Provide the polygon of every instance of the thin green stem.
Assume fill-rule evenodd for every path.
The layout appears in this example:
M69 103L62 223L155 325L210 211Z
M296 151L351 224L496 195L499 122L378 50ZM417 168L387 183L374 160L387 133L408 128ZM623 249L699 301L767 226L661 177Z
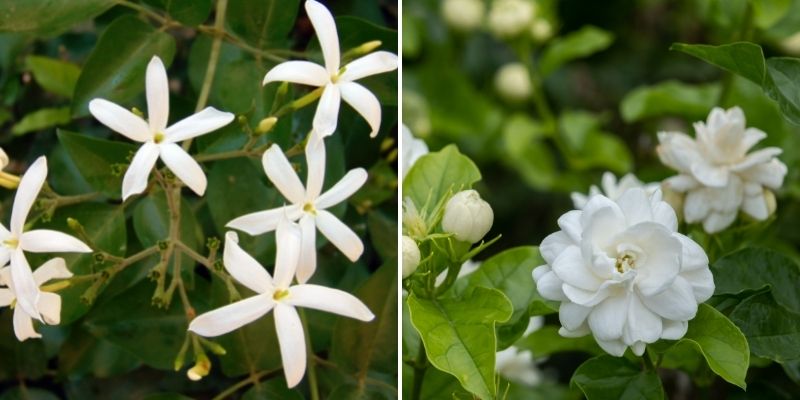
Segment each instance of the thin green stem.
M411 400L419 400L421 397L422 389L424 378L427 368L427 357L423 343L420 339L417 359L414 368L414 376L411 396Z
M300 309L299 313L303 326L306 345L306 350L308 355L307 360L307 370L309 381L310 391L312 400L320 400L316 370L316 362L314 355L306 316L304 310Z
M211 400L222 400L234 394L241 389L251 384L255 384L264 378L270 377L276 375L283 369L281 367L276 369L262 371L252 374L243 380L236 383L222 392L216 396Z

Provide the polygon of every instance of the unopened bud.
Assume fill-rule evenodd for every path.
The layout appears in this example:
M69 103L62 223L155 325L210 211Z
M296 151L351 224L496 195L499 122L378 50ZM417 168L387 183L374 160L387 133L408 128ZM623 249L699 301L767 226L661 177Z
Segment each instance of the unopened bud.
M456 239L464 242L475 243L482 239L490 229L493 223L493 212L490 205L482 199L477 191L473 190L464 190L454 195L447 203L442 221L442 227L445 232L454 234Z
M490 31L500 38L509 38L517 35L530 26L534 18L536 10L535 3L529 0L494 0L488 17L488 23Z
M272 117L265 118L260 121L256 130L257 134L263 134L267 133L272 130L278 121L278 117Z
M196 363L192 368L187 371L187 377L193 381L198 381L209 374L211 367L211 363L207 356L201 353L197 355Z
M217 355L223 355L227 354L227 353L224 347L217 343L203 338L199 338L202 344L207 348L213 353Z
M485 12L484 2L481 0L445 0L442 4L441 12L444 20L451 28L462 31L470 31L479 28L483 20Z
M495 77L495 87L501 97L510 102L519 102L527 99L531 96L532 90L532 86L528 70L524 64L515 62L507 64L500 68Z
M768 215L772 215L776 210L777 206L776 198L774 194L771 190L767 189L764 189L764 198L767 208Z
M136 107L132 107L131 110L132 113L137 116L141 118L144 118L144 113Z
M83 228L79 221L73 218L69 217L68 216L67 221L68 226L71 230L79 232L83 230Z
M409 237L404 235L402 238L402 250L403 254L402 261L402 266L403 278L406 278L415 272L420 262L421 257L419 248L414 240Z
M544 19L536 19L533 23L530 30L532 38L536 41L541 43L545 42L551 38L553 34L553 29L552 25L548 20Z

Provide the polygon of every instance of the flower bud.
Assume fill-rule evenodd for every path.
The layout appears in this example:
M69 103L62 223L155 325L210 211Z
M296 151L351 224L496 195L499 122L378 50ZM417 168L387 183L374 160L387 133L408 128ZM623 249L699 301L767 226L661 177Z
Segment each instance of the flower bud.
M263 119L260 121L256 130L258 134L263 134L267 133L272 130L277 123L279 118L273 117L269 117Z
M209 374L211 367L211 363L209 359L203 354L197 357L195 365L187 371L187 376L190 380L194 381L198 381Z
M524 64L515 62L507 64L500 68L495 77L495 87L501 97L510 102L519 102L527 99L531 96L532 90L532 86L529 74L527 68Z
M468 31L476 29L481 25L485 11L483 0L446 0L442 2L441 11L443 18L448 25L454 29L464 31Z
M444 215L441 224L444 231L455 235L456 239L471 243L475 243L481 240L491 228L493 221L493 212L490 205L482 199L477 191L473 190L464 190L454 195L448 202L445 207Z
M764 192L764 199L767 206L768 215L772 215L776 210L777 206L777 203L776 198L774 194L771 190L765 189Z
M489 30L497 36L501 38L510 38L519 34L531 25L535 15L535 4L529 0L495 0L489 13L488 20Z
M541 43L545 42L551 38L553 34L553 29L552 25L548 20L544 19L536 19L533 23L530 30L531 36L534 40Z
M421 256L420 251L415 241L409 237L404 235L402 238L402 248L403 254L402 263L403 279L414 273L419 265Z

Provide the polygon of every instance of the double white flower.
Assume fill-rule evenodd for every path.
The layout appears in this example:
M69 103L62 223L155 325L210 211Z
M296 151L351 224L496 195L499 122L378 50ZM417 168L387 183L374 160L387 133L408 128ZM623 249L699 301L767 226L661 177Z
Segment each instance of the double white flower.
M262 84L278 81L284 81L318 87L324 87L313 121L313 131L321 137L329 136L336 130L340 105L342 99L353 107L370 124L372 137L376 136L381 122L381 108L378 99L367 89L354 81L369 76L397 69L398 64L397 55L384 51L374 52L359 58L342 67L337 29L333 17L326 7L314 0L307 0L305 4L306 11L317 35L324 58L324 67L307 61L289 61L277 65L266 74Z
M142 193L147 186L149 175L159 157L178 178L200 197L204 194L207 184L206 178L200 165L176 143L214 131L230 123L235 115L208 107L195 114L167 127L169 112L169 84L165 68L160 58L155 55L148 64L146 74L146 93L148 113L148 122L125 108L104 99L93 99L89 104L89 110L96 119L108 127L132 140L143 144L136 153L124 177L122 187L122 195L123 201L132 195Z
M326 209L342 202L358 190L367 181L367 172L362 168L353 169L327 191L321 194L325 173L325 150L324 141L309 140L306 147L307 179L305 187L279 146L274 144L263 154L262 163L267 177L291 204L277 208L244 215L229 222L226 226L244 231L251 235L258 235L274 230L283 218L299 222L302 233L301 255L297 271L297 281L304 283L314 274L316 267L316 228L346 256L352 261L358 260L365 248L359 237L348 227Z
M646 344L662 339L677 340L685 334L690 320L696 315L698 304L713 295L714 284L706 253L697 243L677 232L677 218L672 208L660 199L660 191L649 197L643 189L635 188L627 191L615 202L602 195L594 195L583 209L567 212L558 221L561 230L546 237L541 244L540 251L547 264L536 268L533 273L539 293L545 298L560 302L559 315L562 326L560 334L567 337L577 337L592 333L598 344L608 353L620 357L629 345L637 356L643 354Z
M713 109L705 124L701 121L694 124L696 139L679 132L659 132L658 155L664 164L681 173L664 181L669 189L686 194L683 210L685 220L690 223L702 221L705 231L711 233L721 231L732 224L740 210L758 220L765 220L774 210L774 195L771 190L780 189L788 167L776 158L783 151L778 147L769 147L747 154L753 146L766 137L766 133L756 128L746 128L745 116L739 107L734 107L726 111L719 108Z
M362 302L351 294L339 290L311 284L291 284L299 258L301 242L301 228L283 218L277 225L276 238L277 253L273 277L254 259L239 247L236 234L232 232L227 233L223 257L226 270L240 283L258 294L199 316L190 323L189 330L206 337L218 336L234 330L259 318L274 309L274 317L284 371L288 387L294 387L302 380L306 366L306 351L303 326L295 307L305 307L330 312L364 321L370 321L375 317Z
M0 266L5 266L10 262L9 275L5 282L13 291L17 300L17 304L29 316L38 320L42 320L41 314L46 313L48 304L43 295L25 256L24 252L44 253L49 252L92 252L91 248L76 238L72 236L56 231L43 229L24 231L26 219L46 179L48 171L46 157L39 157L29 168L21 180L14 200L9 229L0 224Z
M576 192L571 193L571 198L576 209L582 209L591 197L598 194L603 194L612 200L616 200L627 190L633 188L643 188L650 196L660 188L660 183L644 183L633 174L629 173L623 176L618 180L612 172L607 171L602 175L600 187L594 185L590 186L588 195L582 193Z
M66 279L72 277L72 273L67 268L63 258L55 258L48 261L33 272L34 281L38 287L54 279ZM36 305L45 323L52 325L60 324L61 299L58 294L47 292L42 292ZM20 307L15 307L13 314L13 325L15 334L18 340L22 341L32 338L41 338L41 335L34 330L32 318ZM0 285L6 285L8 288L0 288L0 307L10 306L17 298L12 281L10 268L0 268Z

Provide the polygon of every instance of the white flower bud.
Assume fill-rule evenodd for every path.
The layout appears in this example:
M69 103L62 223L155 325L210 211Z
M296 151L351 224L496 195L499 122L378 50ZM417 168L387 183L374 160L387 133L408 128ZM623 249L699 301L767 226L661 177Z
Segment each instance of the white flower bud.
M533 23L530 29L531 37L538 42L544 42L548 40L552 37L553 33L553 29L552 25L548 20L544 19L536 19Z
M464 31L468 31L476 29L481 25L484 16L485 10L484 4L482 0L443 0L441 10L443 18L448 25L454 29Z
M491 228L493 221L493 212L490 205L482 199L477 191L473 190L465 190L454 195L445 206L445 210L441 225L445 232L454 234L457 240L473 243L477 242L482 239Z
M509 38L519 34L530 26L535 16L535 4L528 0L494 0L488 18L488 23L490 31L501 38Z
M414 240L407 236L403 235L402 238L402 249L403 253L402 264L403 278L406 278L415 272L420 262L421 256L419 248Z
M507 64L499 69L495 77L495 85L496 89L501 96L508 101L515 102L526 100L531 96L532 90L532 86L527 68L524 64L516 62Z
M776 198L774 194L771 190L765 189L764 192L764 199L767 207L768 215L772 215L776 210L777 206L777 203Z

